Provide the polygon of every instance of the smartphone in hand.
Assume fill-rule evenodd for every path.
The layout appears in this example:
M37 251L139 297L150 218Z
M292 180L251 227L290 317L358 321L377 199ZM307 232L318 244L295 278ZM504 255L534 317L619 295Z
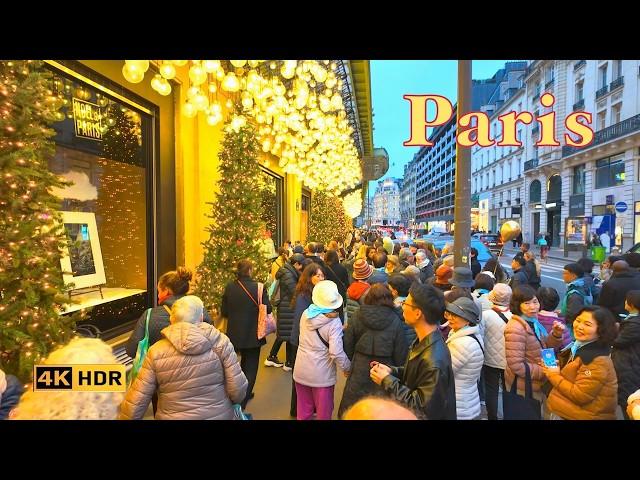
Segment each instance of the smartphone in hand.
M541 355L543 363L548 367L553 367L557 366L556 357L555 353L553 348L548 348L546 349L542 349L541 351Z

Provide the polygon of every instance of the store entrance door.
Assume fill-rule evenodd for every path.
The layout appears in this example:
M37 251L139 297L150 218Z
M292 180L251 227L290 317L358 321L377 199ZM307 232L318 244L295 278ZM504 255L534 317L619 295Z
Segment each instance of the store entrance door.
M531 243L535 243L538 236L540 232L540 214L539 212L537 213L533 213L532 216L532 223L533 227L532 230Z
M559 247L560 245L561 214L559 209L547 210L547 230L551 237L553 247Z

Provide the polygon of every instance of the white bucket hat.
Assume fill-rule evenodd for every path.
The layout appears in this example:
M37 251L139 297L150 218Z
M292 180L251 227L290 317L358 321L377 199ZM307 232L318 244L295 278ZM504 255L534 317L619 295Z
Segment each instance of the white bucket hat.
M335 283L329 280L324 280L317 283L313 289L312 298L313 303L318 307L336 309L342 305L343 299L339 292Z

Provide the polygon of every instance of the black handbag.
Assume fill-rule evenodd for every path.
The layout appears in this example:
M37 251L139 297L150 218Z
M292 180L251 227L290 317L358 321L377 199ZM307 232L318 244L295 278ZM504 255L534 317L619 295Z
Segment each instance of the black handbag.
M533 398L532 389L532 381L530 371L528 364L524 362L526 372L525 381L525 396L523 397L517 393L517 377L516 375L511 386L510 391L506 391L504 380L503 381L503 416L504 420L541 420L541 405L539 401Z

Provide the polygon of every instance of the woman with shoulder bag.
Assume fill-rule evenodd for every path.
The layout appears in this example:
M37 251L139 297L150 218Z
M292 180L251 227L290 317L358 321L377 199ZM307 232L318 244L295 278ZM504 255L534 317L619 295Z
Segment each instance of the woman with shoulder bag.
M547 379L539 363L541 359L541 350L545 348L553 348L561 345L563 333L566 327L562 322L554 322L550 335L539 321L537 317L540 307L535 290L528 285L522 285L514 288L510 303L510 308L512 315L505 328L505 346L506 358L505 381L506 389L510 390L515 382L517 390L509 392L526 398L529 389L533 400L538 402L538 409L535 416L537 420L541 418L540 404L544 399L542 384ZM515 413L505 407L504 420L514 419L511 415Z
M148 331L149 336L148 347L150 347L163 338L161 331L170 325L170 315L173 304L178 300L188 294L192 277L192 272L188 269L184 267L178 267L177 271L170 271L165 273L160 277L157 285L158 295L158 305L152 308L149 316ZM136 357L139 342L145 337L147 311L145 311L139 319L130 337L127 341L125 347L126 353L132 358ZM158 397L155 393L152 399L154 415L157 410ZM205 323L214 324L205 308L204 315L204 319Z
M241 367L249 382L246 396L241 405L244 410L247 403L253 396L253 389L257 376L261 348L266 342L265 338L258 339L258 327L259 303L266 305L268 314L272 312L272 308L269 302L267 291L264 285L252 279L253 269L253 264L251 260L245 259L238 262L236 271L237 279L226 285L221 304L221 316L228 318L227 334L235 349L241 356ZM260 287L262 289L261 300L258 295Z

